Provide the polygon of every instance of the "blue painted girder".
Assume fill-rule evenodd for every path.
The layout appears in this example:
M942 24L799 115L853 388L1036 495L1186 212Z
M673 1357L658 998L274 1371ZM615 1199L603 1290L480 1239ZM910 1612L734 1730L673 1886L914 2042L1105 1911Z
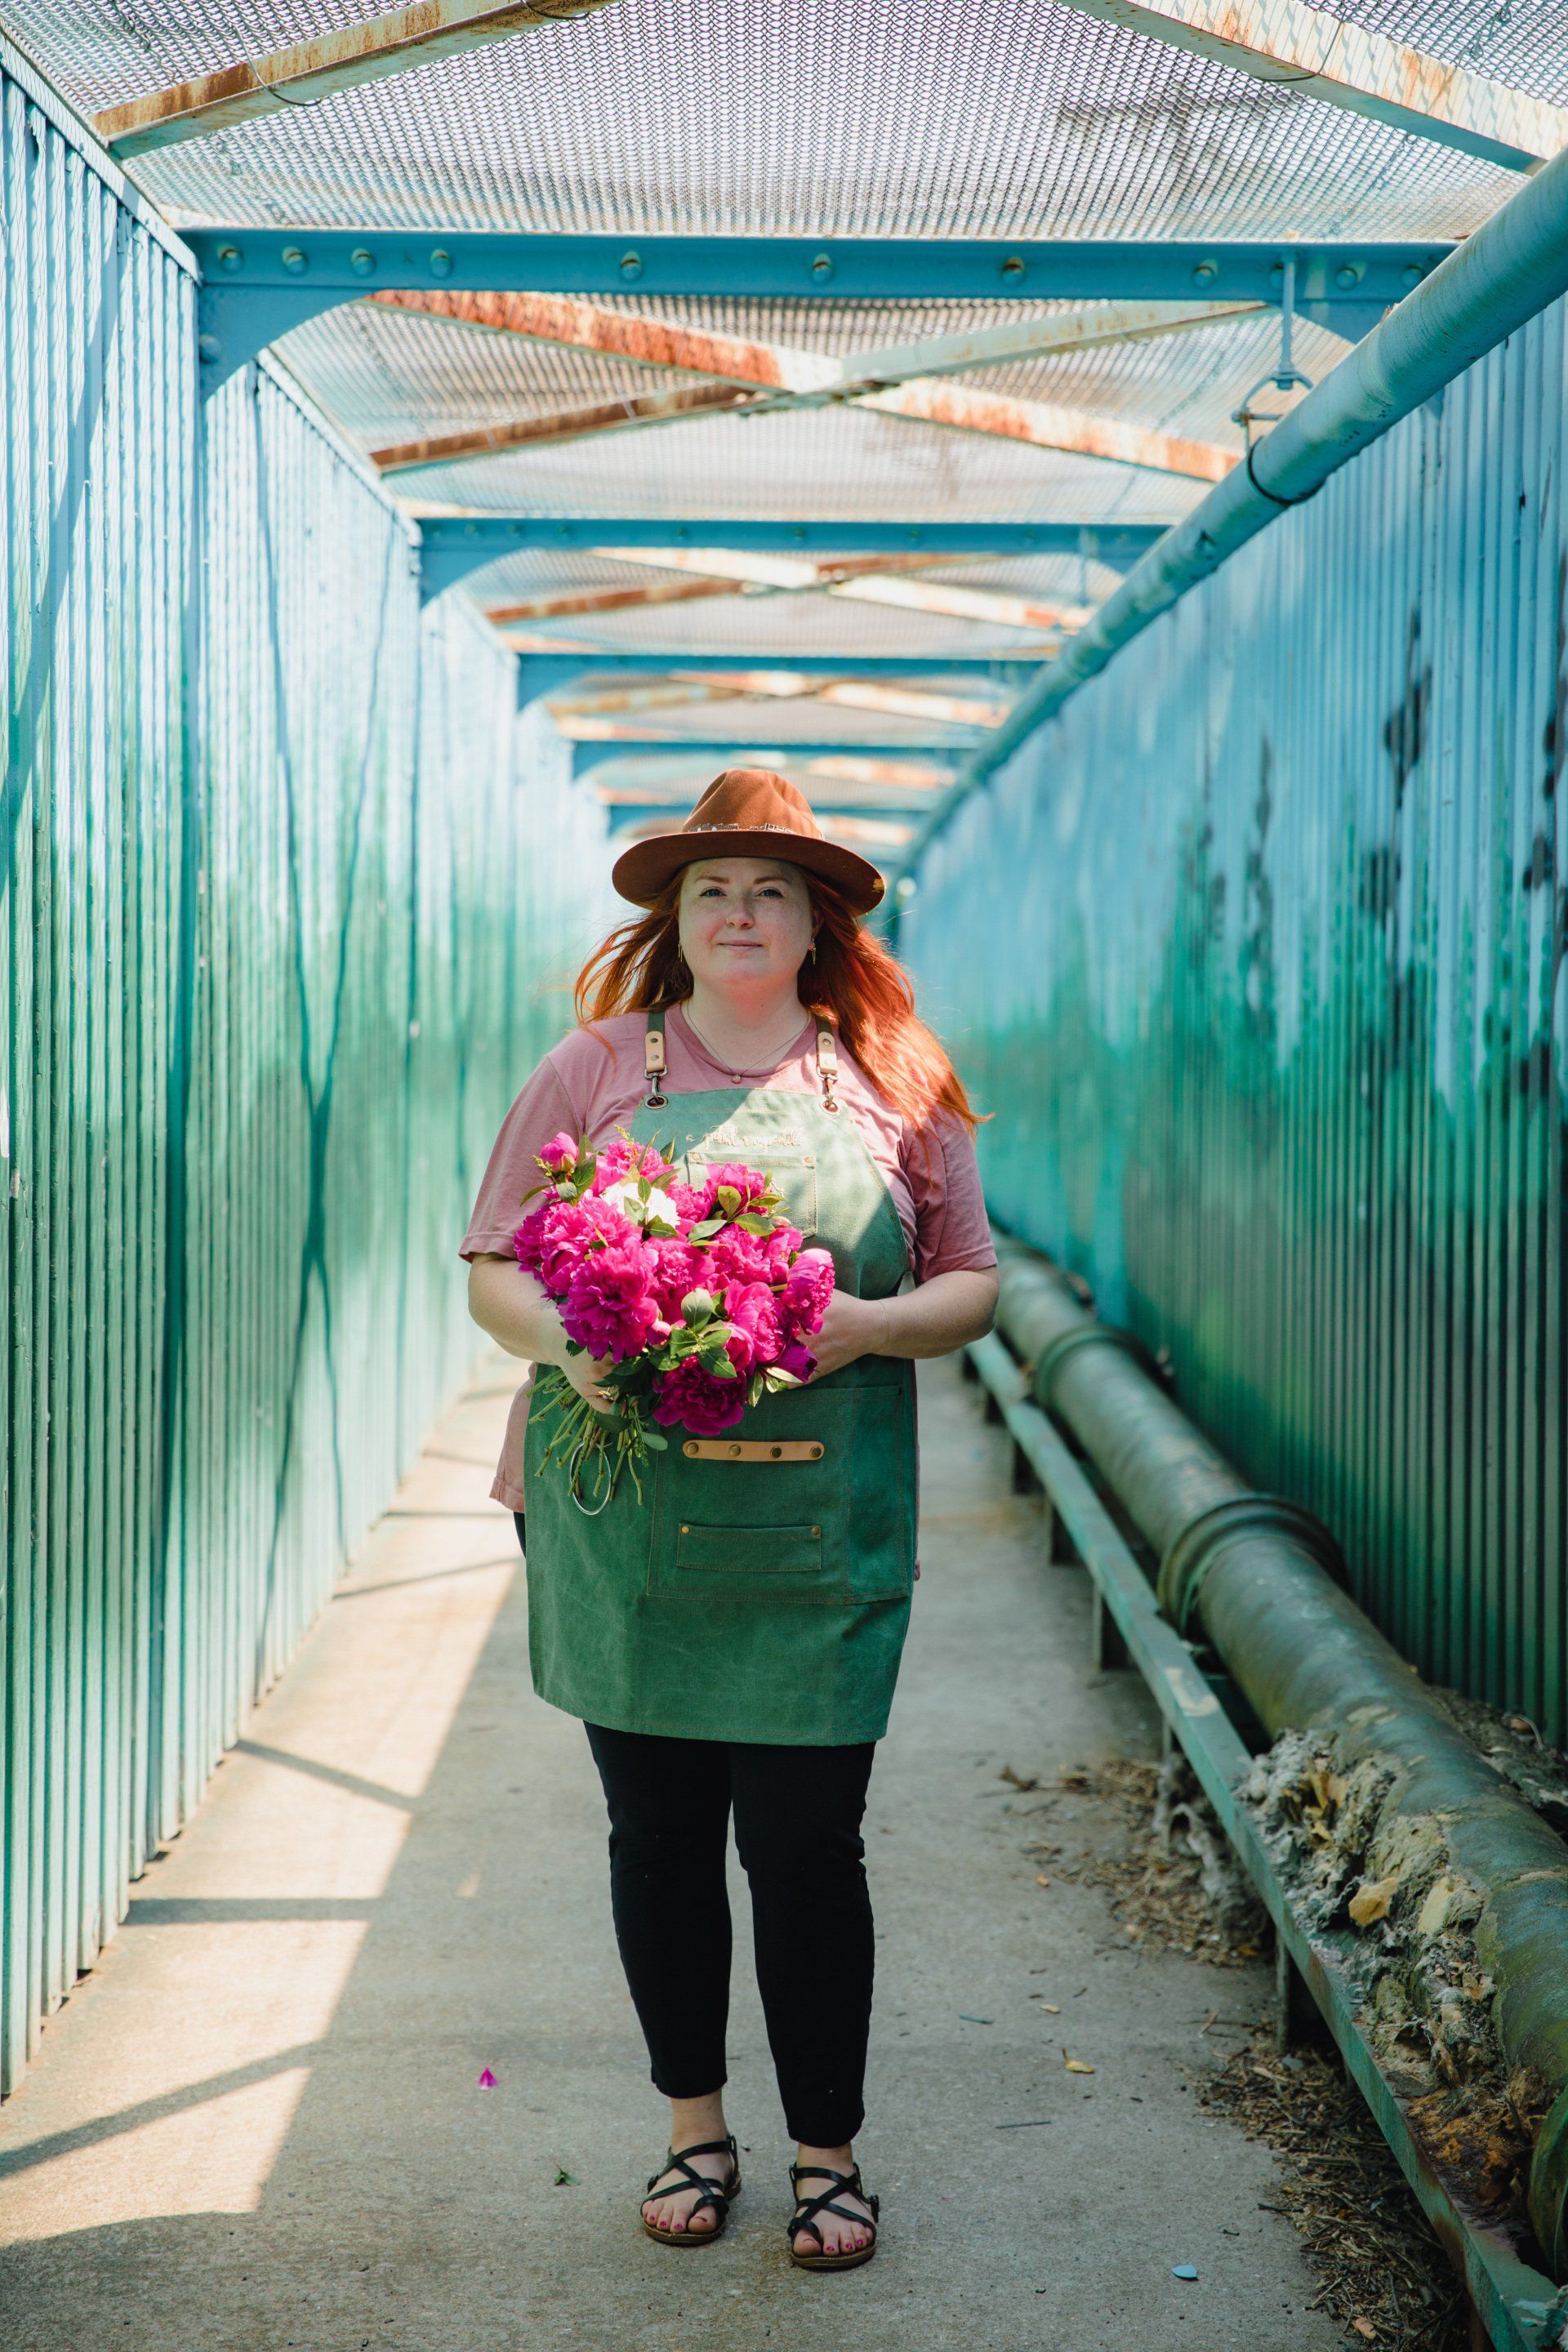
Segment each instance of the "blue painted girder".
M853 757L935 763L950 768L978 741L977 736L972 730L959 738L928 744L834 741L817 741L766 744L765 739L630 739L583 740L573 743L574 775L621 759L689 757L700 761L714 760L725 765L796 763L821 757Z
M528 550L588 551L605 546L692 546L746 551L826 554L921 551L1003 556L1072 554L1122 571L1130 569L1167 530L1166 522L1095 523L1076 520L1033 521L757 519L639 517L635 518L500 515L420 517L422 593L426 601L504 554Z
M203 273L199 343L209 378L217 383L294 326L376 287L553 291L592 296L637 289L650 296L813 297L842 300L1067 299L1280 300L1286 257L1295 259L1298 313L1356 339L1453 248L1447 242L868 239L551 235L447 230L285 229L250 225L185 232Z
M529 654L518 656L519 707L523 707L580 678L588 683L605 675L666 677L695 672L784 672L814 676L861 678L925 678L951 675L965 688L988 683L1010 691L1023 690L1037 671L1039 661L956 656L942 657L910 656L762 656L747 651L646 654L604 649L587 653Z

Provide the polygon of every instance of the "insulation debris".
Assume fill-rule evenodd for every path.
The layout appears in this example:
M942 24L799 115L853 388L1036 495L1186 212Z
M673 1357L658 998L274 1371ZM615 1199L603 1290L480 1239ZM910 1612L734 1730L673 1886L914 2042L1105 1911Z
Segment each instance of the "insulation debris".
M1346 1765L1333 1738L1288 1731L1256 1762L1242 1791L1314 1943L1354 1986L1362 2031L1435 2168L1465 2206L1524 2245L1528 2240L1525 2193L1531 2148L1551 2095L1527 2070L1508 2068L1493 2020L1494 1982L1480 1960L1474 1932L1485 1905L1485 1890L1455 1864L1442 1818L1400 1811L1392 1801L1395 1774L1374 1755Z

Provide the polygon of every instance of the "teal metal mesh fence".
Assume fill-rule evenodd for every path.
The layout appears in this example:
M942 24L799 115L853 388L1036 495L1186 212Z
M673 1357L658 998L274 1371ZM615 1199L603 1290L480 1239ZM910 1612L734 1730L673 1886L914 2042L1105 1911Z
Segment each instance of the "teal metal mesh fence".
M1563 415L1565 310L1559 303L1458 380L1121 650L957 815L927 853L900 935L926 997L994 1121L981 1144L997 1215L1093 1281L1102 1311L1170 1348L1183 1400L1256 1477L1317 1509L1342 1538L1363 1602L1424 1671L1522 1711L1557 1739L1568 1730L1565 1101L1568 1086L1568 813L1559 782L1565 753Z
M5 575L0 632L8 730L0 840L0 1172L5 1184L5 1538L0 1697L0 2086L13 2085L45 2018L111 1934L150 1849L180 1827L254 1700L282 1667L475 1350L455 1251L484 1153L515 1084L564 1019L562 979L597 916L603 815L579 798L546 724L517 720L515 662L457 597L421 610L407 526L282 375L263 367L238 375L198 415L193 279L177 247L91 160L44 94L9 58L0 67L0 193L7 267L0 306Z

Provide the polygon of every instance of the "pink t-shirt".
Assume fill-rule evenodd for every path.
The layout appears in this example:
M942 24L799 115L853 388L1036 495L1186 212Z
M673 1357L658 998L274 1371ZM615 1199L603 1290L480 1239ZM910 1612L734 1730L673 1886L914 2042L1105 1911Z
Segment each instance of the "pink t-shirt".
M643 1099L645 1015L617 1016L569 1034L545 1056L516 1098L500 1129L479 1188L461 1256L511 1255L511 1236L523 1215L522 1197L542 1181L534 1154L559 1131L602 1143L632 1120ZM950 1270L986 1270L996 1264L972 1138L961 1121L941 1110L917 1127L881 1097L855 1060L840 1045L837 1097L857 1126L889 1192L903 1227L918 1282ZM784 1061L771 1069L737 1069L716 1062L676 1006L666 1014L667 1093L698 1092L742 1085L812 1093L818 1091L815 1024L808 1019ZM522 1468L528 1389L515 1398L492 1496L513 1510L527 1508Z

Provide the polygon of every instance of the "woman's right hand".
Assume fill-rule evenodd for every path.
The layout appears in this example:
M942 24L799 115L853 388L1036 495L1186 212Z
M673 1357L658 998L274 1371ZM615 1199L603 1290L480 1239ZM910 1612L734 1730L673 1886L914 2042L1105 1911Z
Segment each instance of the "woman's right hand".
M603 1384L612 1361L609 1357L595 1360L583 1350L563 1353L558 1366L574 1390L597 1412L607 1415L616 1409L615 1392Z

